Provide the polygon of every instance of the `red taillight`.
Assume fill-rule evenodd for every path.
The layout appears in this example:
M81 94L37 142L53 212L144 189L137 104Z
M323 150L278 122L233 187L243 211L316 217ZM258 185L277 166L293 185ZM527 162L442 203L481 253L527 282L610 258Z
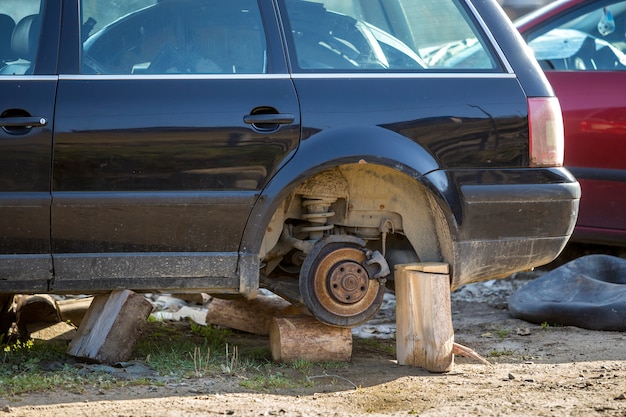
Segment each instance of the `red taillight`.
M528 98L528 110L530 149L530 166L562 166L564 154L564 132L562 115L559 100L555 97L544 97L540 98Z

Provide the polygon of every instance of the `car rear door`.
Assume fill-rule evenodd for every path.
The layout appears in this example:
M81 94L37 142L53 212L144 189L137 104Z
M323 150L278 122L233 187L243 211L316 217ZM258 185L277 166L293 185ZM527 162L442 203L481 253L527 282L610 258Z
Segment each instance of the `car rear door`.
M245 223L259 191L296 149L299 141L299 107L286 67L272 3L253 0L175 0L125 2L85 0L79 2L81 15L65 15L64 28L74 28L64 33L56 119L53 177L52 234L55 269L55 289L158 288L212 288L225 291L239 291L238 250Z
M50 185L52 134L56 85L56 55L48 52L56 51L58 42L60 2L53 0L45 2L38 0L12 0L0 2L0 232L0 291L18 292L25 291L46 291L52 275L52 263L50 253Z

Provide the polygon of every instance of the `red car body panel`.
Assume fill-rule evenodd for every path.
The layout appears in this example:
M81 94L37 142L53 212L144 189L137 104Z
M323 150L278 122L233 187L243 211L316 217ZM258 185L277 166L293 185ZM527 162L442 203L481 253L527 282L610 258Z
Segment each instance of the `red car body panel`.
M544 71L559 99L564 117L565 139L565 164L579 180L582 190L579 215L573 240L596 243L626 245L626 69L611 71ZM550 22L578 9L601 2L585 0L573 0L554 3L521 20L516 27L527 40L556 26Z
M564 1L557 1L546 6L529 14L516 23L517 28L522 35L540 25L557 17L570 10L578 6L589 2L589 0L566 0Z

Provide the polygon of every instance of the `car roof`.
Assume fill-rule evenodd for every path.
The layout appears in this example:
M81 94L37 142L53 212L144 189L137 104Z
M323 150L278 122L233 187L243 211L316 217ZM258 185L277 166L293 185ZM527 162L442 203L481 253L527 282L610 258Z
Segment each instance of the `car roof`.
M594 2L597 0L558 0L534 11L526 15L515 21L515 25L520 32L522 33L550 19L555 16L560 14L564 11L583 4L589 4Z

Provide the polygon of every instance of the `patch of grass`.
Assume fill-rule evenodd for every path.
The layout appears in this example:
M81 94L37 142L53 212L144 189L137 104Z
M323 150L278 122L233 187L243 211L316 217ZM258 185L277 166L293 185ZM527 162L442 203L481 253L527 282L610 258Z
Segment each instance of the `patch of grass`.
M323 369L330 370L345 369L349 367L349 363L347 362L338 362L334 361L332 362L324 362L317 364L319 366Z
M278 364L267 362L266 364L257 366L254 370L255 374L241 382L240 385L251 390L259 390L264 391L277 388L294 388L311 387L315 385L315 381L319 379L331 380L333 384L341 380L353 383L338 375L327 374L327 370L343 369L350 365L346 362L335 362L313 363L306 359L302 358L287 364ZM320 375L312 375L320 371Z
M176 324L155 321L149 323L149 329L145 332L145 336L138 340L134 353L141 358L145 358L146 363L162 375L178 377L199 377L221 372L232 373L237 362L237 347L229 346L228 341L232 334L232 330L209 326L202 326L191 322Z
M295 370L301 372L306 375L310 373L313 365L311 362L306 359L302 358L298 358L300 359L296 359L292 364L291 362L291 367Z
M244 366L246 362L251 362L264 363L270 361L271 357L271 352L269 346L254 346L248 347L244 346L240 346L241 355ZM254 365L251 366L254 367Z
M234 374L238 370L239 364L239 351L237 346L233 346L233 347L229 349L229 345L227 343L225 346L225 363L221 365L222 371L227 374Z
M144 337L138 341L135 352L139 358L143 358L154 369L162 375L178 377L198 377L221 373L232 375L241 372L257 369L268 362L271 355L269 347L264 344L260 347L257 340L247 334L243 335L239 332L215 326L202 326L190 321L181 323L161 322L152 322Z
M67 357L65 353L66 346L62 344L29 340L2 345L0 351L0 393L4 396L12 396L27 393L47 391L61 388L75 392L80 392L88 385L108 386L116 382L106 374L98 373L86 373L75 367L65 364Z
M481 337L490 338L496 337L500 339L501 340L503 340L510 335L511 331L508 329L496 328L492 328L491 330L485 333L481 334Z
M203 326L191 321L189 322L191 331L194 335L200 336L204 338L208 344L210 348L217 350L223 348L227 343L229 339L233 334L233 331L229 329L217 327L211 325Z
M511 350L507 349L503 349L505 350L493 350L487 353L487 357L495 357L510 356L514 355L515 352Z
M354 338L353 341L354 346L358 349L372 350L379 353L385 353L395 355L396 353L396 344L394 339L386 339L364 338Z
M279 371L271 371L266 373L260 373L256 374L251 377L240 382L240 385L245 388L256 391L267 391L280 388L293 388L312 385L313 384L305 379L300 380L294 379Z
M165 322L149 319L135 346L132 359L146 363L155 371L154 375L145 376L129 379L116 377L116 373L87 366L72 359L66 354L67 344L38 341L16 342L0 345L0 398L27 393L58 389L79 393L89 389L106 389L132 385L159 385L160 377L177 378L199 378L219 374L235 375L243 380L242 386L254 390L266 390L277 388L309 387L315 385L309 376L319 373L326 375L326 370L347 367L346 363L331 362L315 364L303 359L289 365L272 363L270 348L266 337L253 335L215 326L201 326L191 322ZM375 348L388 350L385 343L374 343Z
M554 329L558 328L562 328L565 327L561 324L555 323L549 323L545 321L540 324L542 330L547 330L552 328Z
M57 372L51 373L34 370L27 373L16 374L12 376L0 378L1 382L0 387L2 387L1 391L7 396L11 396L35 392L49 391L59 388L64 388L74 392L80 392L88 379L78 375L75 370L69 368L61 372Z
M201 337L191 337L183 332L169 327L157 322L152 326L154 331L149 332L146 336L139 339L135 348L135 354L139 357L145 358L146 363L162 375L173 376L192 376L196 370L199 361L205 362L199 355L210 352L210 348Z
M200 377L223 372L233 373L245 365L251 369L255 364L267 362L259 358L267 357L269 351L253 350L252 359L237 357L237 347L227 342L234 334L229 330L210 326L206 327L188 323L167 323L149 320L146 329L137 342L134 352L134 359L147 362L159 375L179 377ZM68 344L29 340L0 345L0 396L9 396L51 390L60 388L73 392L81 392L88 386L105 389L127 385L155 384L151 378L137 378L130 381L118 379L108 373L89 370L84 367L72 365L66 352ZM225 353L228 345L230 353Z
M3 359L2 363L14 366L20 366L18 365L28 366L32 361L29 359L34 359L38 361L56 360L65 355L64 354L65 347L60 344L49 343L45 344L36 342L32 340L24 341L18 340L11 344L6 344L2 346ZM37 354L36 358L29 358L33 354ZM24 363L20 361L27 359Z
M501 340L505 339L510 334L510 330L506 329L497 329L495 333L500 339Z

